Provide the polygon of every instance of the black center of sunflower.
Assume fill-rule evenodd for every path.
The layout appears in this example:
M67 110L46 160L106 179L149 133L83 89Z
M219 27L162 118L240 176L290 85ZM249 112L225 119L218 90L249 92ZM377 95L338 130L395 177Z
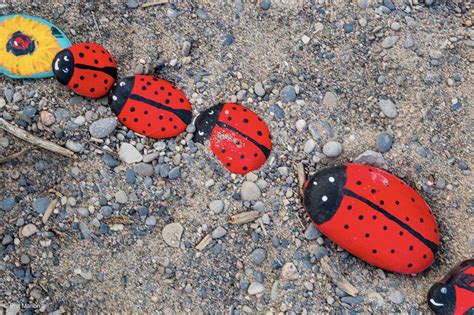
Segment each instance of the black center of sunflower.
M35 49L35 43L33 39L29 36L24 34L19 31L16 31L11 37L7 43L6 47L7 51L15 55L16 56L20 56L30 54L32 54Z

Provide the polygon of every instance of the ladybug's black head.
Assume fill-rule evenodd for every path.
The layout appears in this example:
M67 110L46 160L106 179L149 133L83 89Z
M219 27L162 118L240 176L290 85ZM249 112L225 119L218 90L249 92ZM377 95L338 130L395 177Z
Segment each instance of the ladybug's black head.
M430 289L428 293L428 304L429 306L435 314L441 314L445 315L453 314L456 306L456 296L455 287L451 285L447 285L442 283L435 283Z
M202 112L195 118L194 123L196 130L194 134L193 140L194 142L203 143L210 138L212 131L217 123L219 116L224 104L218 104Z
M57 54L53 60L53 64L52 66L54 75L57 80L63 85L67 85L71 79L73 75L74 69L74 58L72 52L68 49L64 49Z
M346 181L346 166L343 165L325 169L317 173L311 178L307 182L304 189L304 206L312 220L318 225L319 225L330 220L337 211L343 198L343 191Z
M109 105L113 113L118 116L120 113L127 100L130 96L132 92L135 80L135 77L131 77L123 78L116 82L109 95Z

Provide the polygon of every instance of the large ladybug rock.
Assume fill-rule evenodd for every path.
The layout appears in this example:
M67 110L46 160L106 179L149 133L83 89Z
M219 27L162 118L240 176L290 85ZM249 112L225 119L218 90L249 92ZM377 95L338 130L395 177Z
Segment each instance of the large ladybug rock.
M325 169L317 173L304 184L304 205L308 214L319 230L331 240L352 254L368 263L389 271L407 274L413 274L421 272L432 264L439 244L439 239L437 223L428 206L418 193L407 184L392 174L371 166L359 164L347 164Z
M79 43L61 51L56 55L53 61L53 71L54 75L58 81L80 95L92 98L99 98L105 96L111 89L117 78L117 66L116 62L110 53L103 47L94 43Z
M112 110L121 122L130 129L145 136L157 139L175 137L184 131L192 119L192 111L190 103L182 91L169 82L155 77L144 75L136 75L136 76L125 78L118 81L109 95L109 104Z
M433 285L428 292L428 304L429 306L435 314L444 315L455 315L474 314L474 259L469 259L459 264L455 267L441 280Z
M225 168L227 168L230 172L238 174L245 174L259 168L264 164L270 153L272 148L271 134L266 124L258 115L242 105L230 103L216 105L199 114L194 123L196 128L194 135L194 142L203 143L209 139L211 149Z

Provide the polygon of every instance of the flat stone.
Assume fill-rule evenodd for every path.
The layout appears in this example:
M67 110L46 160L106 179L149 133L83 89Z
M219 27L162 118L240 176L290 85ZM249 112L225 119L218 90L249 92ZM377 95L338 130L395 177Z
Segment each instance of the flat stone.
M358 156L354 159L354 163L372 165L379 168L387 168L387 165L381 153L370 150L367 150Z
M120 160L126 163L136 163L142 161L143 157L137 149L132 145L128 143L124 142L123 144L122 142L119 152L119 156Z
M330 141L323 145L323 153L328 157L338 157L342 152L342 144L338 143L340 142L332 141Z
M253 182L249 181L245 181L242 185L241 190L241 194L242 200L247 201L251 201L259 199L261 195L261 192L258 186Z
M388 297L391 302L395 304L400 304L404 302L405 297L403 293L398 290L395 290L391 292Z
M179 247L180 242L184 229L180 223L174 222L176 223L171 223L165 226L162 231L162 236L166 244L167 244L172 247L177 248Z
M122 190L118 190L115 194L115 198L117 202L123 204L127 203L128 199L128 197L126 193Z
M140 162L133 166L133 169L135 173L141 176L152 176L154 173L154 169L152 165L147 163Z
M381 132L383 133L378 134L376 143L377 147L378 150L383 153L386 152L387 152L391 149L393 142L393 136L390 134L386 132Z
M399 40L399 36L387 36L382 42L382 47L386 49L392 48L398 41Z
M23 237L29 237L35 234L38 230L36 226L36 225L30 223L24 226L23 227L21 231Z
M271 1L269 0L262 0L260 3L260 8L265 11L269 10L271 6Z
M6 212L10 212L14 207L16 203L14 198L7 198L0 201L0 209Z
M287 103L292 102L296 100L296 92L294 87L290 85L287 85L281 90L280 95L281 100L285 103Z
M318 238L322 235L320 231L317 229L313 223L309 223L304 235L307 240L314 240Z
M250 295L255 295L259 294L263 292L265 288L264 285L258 282L252 282L248 288L247 293Z
M117 119L115 118L109 117L111 118L104 118L96 121L91 124L89 128L89 131L92 136L92 137L100 139L109 136L115 129L117 125Z
M299 278L299 274L298 270L294 264L290 262L286 262L288 263L285 263L282 269L282 277L288 280L295 280Z
M256 265L260 265L266 260L267 256L267 252L262 248L257 248L251 253L250 260Z
M223 237L227 234L227 230L224 228L220 226L213 230L211 234L213 239L218 239Z
M36 213L43 214L46 210L48 207L50 202L48 198L46 197L41 197L39 198L38 198L34 201L32 206Z
M257 82L254 87L254 90L255 94L261 97L263 97L266 93L265 89L264 88L262 83L261 82Z
M309 139L305 142L303 149L306 154L308 154L312 152L315 148L317 144L315 140L311 139Z
M218 214L222 212L224 208L224 202L221 200L213 200L209 205L209 209L215 213L216 214Z
M82 144L71 140L67 140L66 144L66 148L67 148L72 151L76 153L80 153L83 149L83 145Z
M331 92L326 92L322 101L322 104L325 106L331 107L336 106L337 102L337 98L335 94Z
M157 218L154 216L150 216L146 218L145 223L148 226L155 226L157 222Z
M379 100L379 107L380 109L386 117L390 118L394 119L393 118L397 117L398 113L395 104L389 99L383 99Z

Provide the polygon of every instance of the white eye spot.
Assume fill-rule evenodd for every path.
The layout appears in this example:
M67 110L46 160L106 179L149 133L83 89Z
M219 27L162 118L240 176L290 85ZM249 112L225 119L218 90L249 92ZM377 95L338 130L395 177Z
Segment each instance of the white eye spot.
M324 195L323 197L322 195L322 201L325 202L328 200L328 197Z
M313 183L314 186L317 186L317 182L315 180Z
M447 292L447 288L443 287L443 289L442 287L440 291L442 292L440 293L446 294Z
M430 301L433 305L438 306L444 306L444 304L443 303L439 303L434 300L435 299L430 299Z
M124 85L125 87L126 83L122 81L122 82L119 83L119 86L123 87Z
M19 46L17 41L15 41L13 42L15 46Z
M66 61L69 61L68 57L66 56L65 55L63 59Z
M59 63L60 59L59 58L55 61L54 68L57 72L59 69Z
M329 177L329 182L333 183L335 181L334 177Z
M213 109L212 111L211 109L209 112L209 115L213 115L214 113Z
M117 96L113 95L112 97L113 101L116 101L117 100Z
M204 134L204 132L200 131L198 131L198 134L201 136L205 135Z
M69 69L67 68L65 68L61 70L65 73L68 73L69 71Z

